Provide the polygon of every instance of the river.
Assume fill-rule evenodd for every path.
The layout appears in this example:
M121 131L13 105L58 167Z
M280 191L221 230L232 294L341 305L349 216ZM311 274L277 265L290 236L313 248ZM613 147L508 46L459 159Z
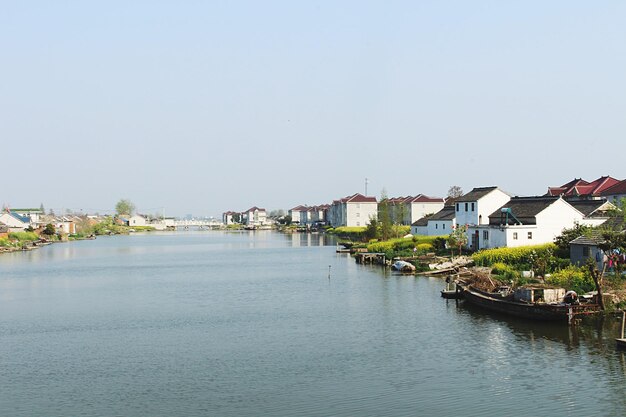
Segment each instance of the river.
M626 357L613 346L620 322L612 319L587 321L578 326L532 323L488 313L439 296L442 279L384 273L381 268L358 265L347 255L335 253L335 246L322 235L286 235L269 232L180 232L103 237L96 240L51 245L34 251L0 255L0 416L449 416L626 415Z

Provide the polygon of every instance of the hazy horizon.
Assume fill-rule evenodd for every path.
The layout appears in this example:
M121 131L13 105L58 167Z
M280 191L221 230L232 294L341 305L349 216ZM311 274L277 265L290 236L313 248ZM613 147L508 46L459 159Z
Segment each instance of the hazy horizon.
M626 3L615 1L493 2L431 1L353 2L169 2L165 1L51 2L5 2L0 17L1 72L0 119L6 183L0 194L0 203L16 207L39 207L108 213L122 197L132 200L140 212L219 217L222 212L258 206L269 210L324 203L365 190L365 178L369 178L368 195L380 196L383 187L389 196L423 194L444 197L452 184L468 191L474 187L496 185L514 195L539 195L574 178L595 179L603 175L626 179L626 170L611 157L621 153L626 129L626 57L624 53Z

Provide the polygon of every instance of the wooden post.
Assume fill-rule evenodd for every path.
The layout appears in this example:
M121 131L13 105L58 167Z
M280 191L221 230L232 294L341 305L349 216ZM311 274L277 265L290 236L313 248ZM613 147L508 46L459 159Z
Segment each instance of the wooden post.
M621 326L621 334L620 338L623 339L624 339L624 335L626 319L626 311L623 311L622 321Z

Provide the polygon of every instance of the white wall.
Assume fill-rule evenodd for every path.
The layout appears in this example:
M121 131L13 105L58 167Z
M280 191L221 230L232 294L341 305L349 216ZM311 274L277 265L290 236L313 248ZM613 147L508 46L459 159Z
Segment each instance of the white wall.
M507 203L511 199L508 195L499 189L495 189L484 196L477 201L471 202L460 202L455 204L456 216L456 222L460 225L482 225L490 223L488 217L495 211ZM472 212L472 204L474 204L474 209Z
M376 202L368 203L352 203L350 202L346 204L347 208L346 217L346 226L350 227L361 226L366 226L370 221L370 217L377 217L377 212L378 206Z
M428 214L438 213L444 206L443 202L439 203L433 202L417 202L412 204L411 202L410 215L411 216L409 225L420 219L424 217Z
M429 220L427 228L427 236L434 236L449 235L452 231L455 225L455 221L451 220Z

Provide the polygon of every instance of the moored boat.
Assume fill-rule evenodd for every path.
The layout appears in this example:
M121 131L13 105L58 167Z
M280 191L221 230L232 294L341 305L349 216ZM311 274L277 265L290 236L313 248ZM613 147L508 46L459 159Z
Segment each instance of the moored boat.
M507 287L500 287L498 291L494 292L487 292L468 285L459 284L463 291L463 298L469 303L494 311L527 319L553 321L565 321L570 322L575 317L580 315L591 314L599 311L599 305L590 303L586 304L568 303L561 301L540 300L534 297L534 291L540 290L545 293L547 299L547 291L553 289L535 288L521 288L517 290L515 294ZM519 296L519 294L530 295L528 298L524 299ZM565 290L557 289L563 292Z

